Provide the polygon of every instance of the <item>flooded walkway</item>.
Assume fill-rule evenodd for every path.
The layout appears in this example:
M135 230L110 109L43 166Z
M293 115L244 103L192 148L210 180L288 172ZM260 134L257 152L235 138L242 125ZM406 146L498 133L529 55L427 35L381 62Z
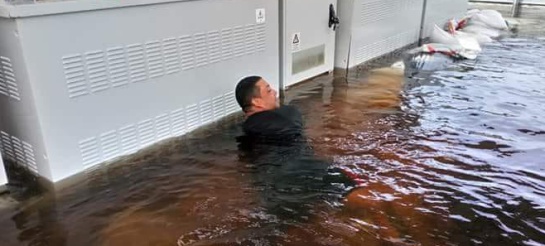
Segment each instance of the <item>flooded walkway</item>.
M169 142L68 181L57 191L34 195L0 208L0 241L2 245L302 245L512 245L541 245L545 243L545 32L522 28L520 33L484 47L483 52L476 61L456 63L439 71L417 73L407 79L390 69L354 71L347 78L324 76L290 90L287 95L287 103L297 106L305 117L307 139L287 145L247 146L238 143L240 117L214 126L211 131ZM341 177L340 169L349 170L357 182ZM391 58L376 67L387 66L397 58Z

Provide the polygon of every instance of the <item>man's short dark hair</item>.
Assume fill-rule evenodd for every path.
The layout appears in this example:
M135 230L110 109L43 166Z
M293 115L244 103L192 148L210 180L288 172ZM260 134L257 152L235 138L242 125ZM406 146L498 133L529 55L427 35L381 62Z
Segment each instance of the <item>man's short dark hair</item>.
M259 76L249 76L244 78L237 84L235 92L236 99L239 105L245 113L252 107L252 99L260 95L259 89L256 85L258 81L263 78Z

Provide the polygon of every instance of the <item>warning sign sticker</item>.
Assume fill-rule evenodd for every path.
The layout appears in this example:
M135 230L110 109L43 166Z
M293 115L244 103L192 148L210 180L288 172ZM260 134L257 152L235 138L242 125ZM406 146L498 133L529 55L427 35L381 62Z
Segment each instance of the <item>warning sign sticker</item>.
M292 50L293 52L298 51L300 50L301 42L301 36L300 32L298 32L293 34L291 40L292 46Z
M259 24L265 23L266 18L265 13L265 9L256 9L256 23Z

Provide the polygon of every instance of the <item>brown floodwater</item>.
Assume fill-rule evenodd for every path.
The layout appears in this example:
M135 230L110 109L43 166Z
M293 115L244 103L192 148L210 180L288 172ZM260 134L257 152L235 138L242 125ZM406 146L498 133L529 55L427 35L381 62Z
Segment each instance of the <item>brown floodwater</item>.
M306 123L305 138L283 143L264 143L248 146L239 142L241 117L233 117L196 134L164 142L114 163L102 166L59 184L56 189L12 186L14 202L0 207L0 245L333 245L544 245L545 238L545 35L509 36L485 47L478 60L453 62L430 71L414 71L403 75L387 67L399 57L383 59L363 69L351 71L348 76L325 75L288 90L284 103L296 106L302 113Z

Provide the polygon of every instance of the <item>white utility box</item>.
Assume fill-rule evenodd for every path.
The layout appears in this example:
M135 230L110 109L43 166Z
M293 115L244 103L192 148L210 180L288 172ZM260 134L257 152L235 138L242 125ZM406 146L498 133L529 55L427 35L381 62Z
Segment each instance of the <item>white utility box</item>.
M131 153L164 139L181 135L239 110L233 93L237 82L244 76L257 74L272 82L279 81L279 2L264 0L140 0L124 1L114 0L73 0L40 2L25 4L0 3L0 108L0 150L5 159L23 166L38 175L55 182L111 159Z

